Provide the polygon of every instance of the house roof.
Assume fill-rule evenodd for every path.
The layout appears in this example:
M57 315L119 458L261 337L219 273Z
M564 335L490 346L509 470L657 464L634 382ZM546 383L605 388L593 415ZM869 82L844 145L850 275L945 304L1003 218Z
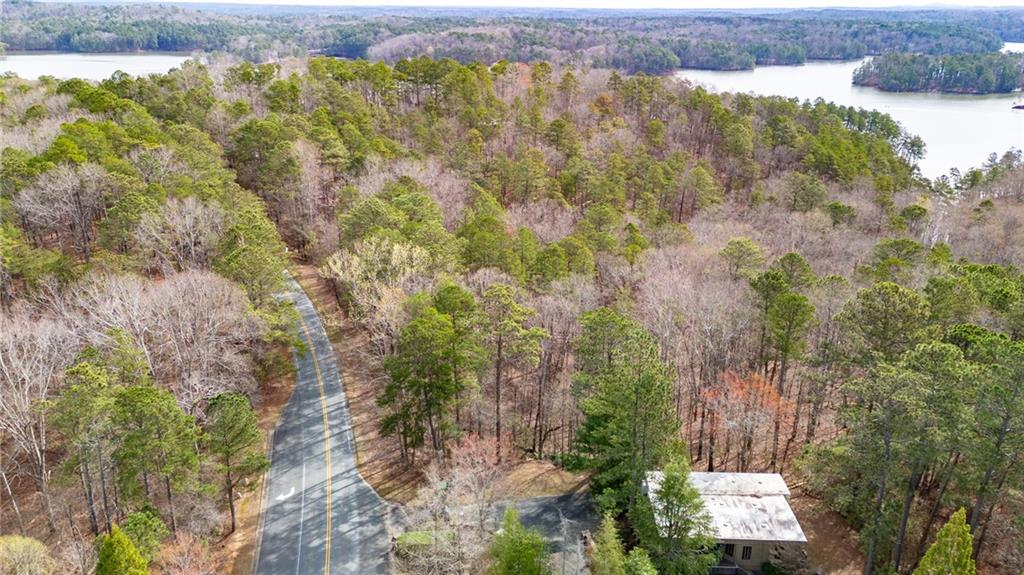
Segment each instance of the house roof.
M718 541L799 542L806 542L806 538L788 502L789 489L779 474L735 473L707 473L695 472L690 474L690 481L700 494L711 519L711 525ZM650 472L647 477L648 494L656 493L664 476L661 472Z
M780 495L788 497L791 492L780 474L766 473L690 472L690 483L703 495L720 495L763 496Z

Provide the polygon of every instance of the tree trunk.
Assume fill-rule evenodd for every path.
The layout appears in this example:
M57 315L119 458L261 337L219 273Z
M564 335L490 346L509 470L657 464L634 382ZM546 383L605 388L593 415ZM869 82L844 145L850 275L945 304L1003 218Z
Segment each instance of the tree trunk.
M981 553L986 537L989 525L991 524L991 517L999 497L992 500L987 509L985 521L980 533L978 534L974 551L973 556L976 562L980 562ZM1002 490L1010 470L1013 466L1012 462L1002 471L995 493L999 494Z
M893 564L898 574L900 571L904 542L909 517L913 504L921 476L920 463L916 461L912 468L913 470L907 483L893 554Z
M105 467L102 455L102 451L100 451L98 458L99 476L101 491L103 499L104 522L106 531L110 533L111 527L111 518L109 498L106 477ZM96 450L101 450L98 446Z
M774 473L777 469L779 440L780 436L782 412L782 404L785 394L785 390L786 378L788 370L788 361L787 356L783 355L779 372L778 388L778 403L776 407L773 434L772 447L770 465Z
M87 506L89 516L90 528L93 535L99 535L99 525L95 505L90 476L86 460L80 451L79 455L82 460L80 466L80 477Z
M234 517L234 485L231 481L231 462L225 454L224 457L224 469L228 470L224 474L224 489L227 493L227 508L231 515L231 530L227 533L233 533L237 526Z
M501 463L501 396L501 388L503 372L503 338L499 336L496 347L495 376L495 428L496 458L497 462Z
M799 382L798 386L794 412L794 420L792 425L790 434L783 449L783 465L784 465L791 447L797 436L799 427L801 420L801 409L804 393L804 377L798 377Z
M987 466L976 495L975 503L971 511L969 522L971 532L976 533L982 510L984 506L987 490L995 471L996 462L990 462ZM998 456L1009 432L1010 426L1010 415L1008 412L1002 419L999 433L993 451Z
M916 569L925 551L925 545L941 506L942 499L951 481L956 466L959 460L960 454L956 453L944 469L942 483L939 491L931 507L927 521L917 545L914 553L915 559L911 571Z
M177 534L177 528L175 512L170 480L169 476L165 478L165 486L168 503L171 530L173 534Z
M543 403L544 393L550 359L550 352L545 352L540 363L540 372L538 380L536 403L536 409L532 443L535 456L539 459L543 457L542 451L543 447L543 436L542 425L543 417Z
M706 407L702 406L700 408L700 423L698 432L697 447L697 455L694 461L700 461L703 457L703 449L705 430L705 422L707 411Z
M883 466L876 495L873 523L873 528L867 554L867 559L865 564L864 575L872 575L874 572L874 566L876 555L877 540L881 522L882 508L886 492L886 484L889 461L891 454L892 433L889 429L888 415L886 421L886 429L884 439L884 449Z
M708 434L708 463L707 472L715 472L715 454L716 432L716 413L712 410L709 416L709 426L710 428Z
M25 528L19 506L18 507L17 499L13 496L13 492L10 485L7 474L0 461L0 478L3 482L5 490L11 502L17 524L18 524L19 533L23 535L25 534ZM2 454L0 454L0 458L2 458Z

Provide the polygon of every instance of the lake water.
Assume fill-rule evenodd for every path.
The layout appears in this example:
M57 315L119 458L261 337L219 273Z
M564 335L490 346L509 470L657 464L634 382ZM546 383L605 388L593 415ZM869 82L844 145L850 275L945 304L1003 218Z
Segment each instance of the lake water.
M59 53L10 53L4 58L0 59L0 73L13 72L22 78L35 79L43 75L50 75L59 79L80 78L91 80L101 80L109 78L113 73L119 70L132 75L143 75L166 72L172 68L179 66L191 56L183 53L115 53L111 54Z
M962 171L981 165L992 151L1001 154L1012 147L1024 148L1024 111L1011 109L1022 94L964 95L921 93L893 93L852 85L852 73L863 61L849 62L813 62L800 66L782 66L758 67L749 71L729 71L681 70L676 76L704 86L710 90L784 96L810 100L820 97L843 105L879 110L890 115L912 133L921 136L926 143L926 155L919 163L923 175L931 178L947 173L954 166ZM1024 52L1024 43L1007 44L1003 49Z

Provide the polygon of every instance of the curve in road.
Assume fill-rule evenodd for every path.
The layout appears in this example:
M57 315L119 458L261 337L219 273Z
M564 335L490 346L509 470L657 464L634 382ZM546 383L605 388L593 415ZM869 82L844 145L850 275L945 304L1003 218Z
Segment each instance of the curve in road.
M335 353L313 304L297 282L289 278L291 295L299 315L298 330L306 348L303 353L295 352L296 385L273 434L269 469L254 575L371 575L387 573L389 545L386 529L387 507L374 490L364 481L357 468L354 434Z

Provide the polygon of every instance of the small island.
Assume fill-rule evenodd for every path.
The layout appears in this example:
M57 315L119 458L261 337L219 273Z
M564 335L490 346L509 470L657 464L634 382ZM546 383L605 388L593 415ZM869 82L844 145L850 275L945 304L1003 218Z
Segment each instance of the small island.
M1020 89L1024 83L1024 55L1017 53L977 53L939 56L902 53L891 53L878 56L866 62L853 73L853 85L872 87L889 92L934 92L970 94L1008 93Z

